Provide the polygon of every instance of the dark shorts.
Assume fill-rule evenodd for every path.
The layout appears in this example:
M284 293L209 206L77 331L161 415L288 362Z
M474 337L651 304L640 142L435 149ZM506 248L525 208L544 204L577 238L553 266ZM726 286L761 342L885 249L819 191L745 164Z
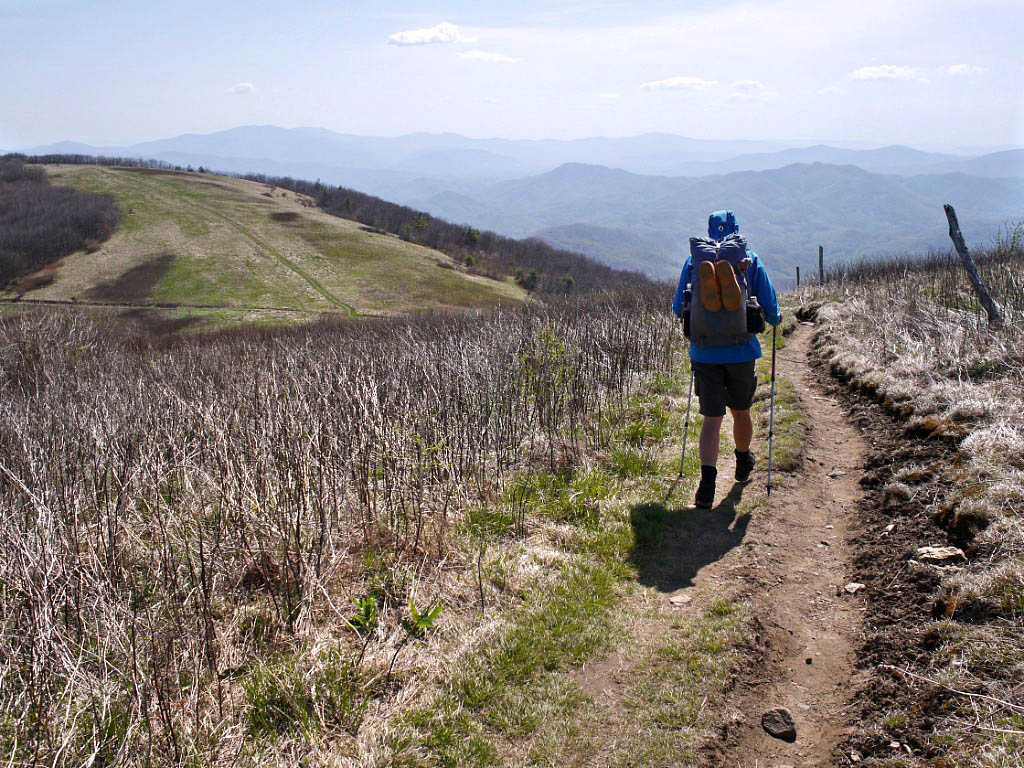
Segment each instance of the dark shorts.
M704 363L691 361L694 378L695 391L699 399L699 410L702 415L712 417L724 416L727 408L740 411L749 409L752 404L757 384L754 360L746 362L723 364Z

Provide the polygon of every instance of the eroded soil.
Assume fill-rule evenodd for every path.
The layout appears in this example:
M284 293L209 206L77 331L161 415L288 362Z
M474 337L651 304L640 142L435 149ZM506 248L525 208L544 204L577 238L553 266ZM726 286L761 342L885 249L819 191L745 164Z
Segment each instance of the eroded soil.
M742 570L755 577L750 599L763 630L760 639L761 657L752 661L738 685L730 707L732 720L724 728L726 743L720 763L732 766L836 766L837 747L849 737L857 715L850 697L862 682L855 665L855 652L865 610L862 597L844 589L854 579L852 542L864 499L860 481L868 448L839 400L825 390L808 361L811 327L801 326L778 356L778 370L795 384L808 425L801 470L784 479L761 510L755 511L749 526L748 561ZM761 713L778 705L787 708L794 718L797 737L792 744L769 736L761 726Z

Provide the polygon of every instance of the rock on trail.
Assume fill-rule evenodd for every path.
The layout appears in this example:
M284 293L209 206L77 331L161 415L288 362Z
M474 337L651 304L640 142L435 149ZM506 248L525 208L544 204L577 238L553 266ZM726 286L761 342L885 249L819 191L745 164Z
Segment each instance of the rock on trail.
M796 727L791 713L785 707L777 707L763 713L761 721L762 727L769 735L781 740L791 742L795 741L797 737Z

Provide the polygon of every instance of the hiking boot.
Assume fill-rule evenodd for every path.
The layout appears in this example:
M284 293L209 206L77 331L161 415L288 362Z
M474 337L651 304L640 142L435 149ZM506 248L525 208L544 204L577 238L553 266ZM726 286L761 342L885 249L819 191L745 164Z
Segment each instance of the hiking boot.
M695 506L702 509L710 509L714 504L717 470L715 466L701 465L701 480L697 489L695 499Z
M735 478L736 482L746 482L749 478L755 466L756 460L756 456L750 451L742 452L736 449L734 452L736 457Z
M704 261L699 264L698 269L700 284L701 301L706 310L710 312L719 312L722 307L722 299L714 265L709 261Z
M734 312L741 306L742 294L734 269L729 261L722 259L715 263L715 271L720 288L722 304L727 311Z

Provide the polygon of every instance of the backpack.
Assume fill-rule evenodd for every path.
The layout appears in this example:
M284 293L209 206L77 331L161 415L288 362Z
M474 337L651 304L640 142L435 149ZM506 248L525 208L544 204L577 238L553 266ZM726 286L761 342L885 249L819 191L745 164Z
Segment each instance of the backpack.
M724 346L746 343L752 334L759 332L764 328L763 316L756 298L751 295L747 274L752 262L748 255L745 238L738 234L731 234L720 241L707 238L694 237L690 239L691 268L689 292L690 298L688 309L684 309L684 320L688 320L686 335L699 346ZM723 307L717 312L709 312L702 302L700 281L695 279L700 263L704 261L716 262L724 259L732 265L740 288L741 300L737 309L731 312Z

